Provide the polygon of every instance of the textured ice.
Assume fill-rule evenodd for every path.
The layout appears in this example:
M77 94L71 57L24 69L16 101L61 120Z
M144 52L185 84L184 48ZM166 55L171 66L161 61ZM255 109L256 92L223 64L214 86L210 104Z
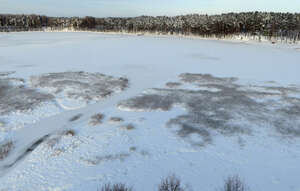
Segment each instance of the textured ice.
M187 113L171 119L167 122L167 127L176 128L177 135L186 139L196 145L202 146L213 142L213 138L216 133L228 136L243 134L250 135L259 127L268 125L282 135L292 137L296 137L300 136L300 99L289 97L289 93L299 94L300 90L296 87L280 87L260 86L260 89L252 85L243 85L236 82L238 78L220 78L205 74L194 74L187 73L179 75L181 82L189 84L193 84L199 88L194 90L182 89L159 89L157 88L147 91L141 95L124 101L119 104L119 108L129 110L141 111L158 110L166 111L171 110L172 106L180 105L187 109ZM216 88L220 91L210 91L209 88ZM208 90L202 90L201 87L206 87ZM199 138L195 139L196 134Z
M7 114L12 112L21 111L27 111L33 109L37 106L43 102L50 101L53 99L53 96L48 94L42 93L30 88L26 88L24 85L24 81L23 79L11 78L0 78L0 115Z
M128 87L128 80L122 77L118 78L98 73L76 72L63 72L61 73L51 73L38 76L34 76L30 79L32 87L48 90L55 95L62 93L64 95L69 98L82 100L87 101L97 101L109 96L113 93L122 91Z

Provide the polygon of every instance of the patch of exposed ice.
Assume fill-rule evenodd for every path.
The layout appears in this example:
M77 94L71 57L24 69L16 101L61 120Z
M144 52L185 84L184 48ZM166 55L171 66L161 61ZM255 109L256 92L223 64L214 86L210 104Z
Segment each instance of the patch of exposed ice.
M242 134L250 135L255 130L257 126L266 126L263 124L270 124L272 130L284 136L292 136L299 137L300 133L300 121L299 117L292 117L300 113L299 102L289 100L289 94L292 93L300 94L300 92L296 87L274 86L262 86L244 85L236 83L237 78L220 78L205 74L193 74L188 73L179 75L179 76L184 83L198 85L198 89L191 90L184 85L179 89L151 89L146 91L141 95L126 100L119 103L119 109L124 109L127 111L149 111L154 110L168 111L172 109L174 105L179 105L187 108L187 113L168 120L167 127L175 127L178 136L190 141L193 144L201 146L213 143L213 139L215 133L219 133L226 136L230 136ZM197 144L195 137L202 137ZM210 88L217 89L220 91L210 91Z
M43 103L51 101L54 98L51 95L42 93L30 88L26 88L24 85L24 81L23 79L11 78L0 78L0 115L3 115L8 114L12 112L25 111L29 111L33 109Z
M52 73L36 76L31 77L30 81L32 87L37 88L43 89L49 92L54 95L61 94L68 98L85 101L98 101L110 95L115 92L120 92L128 87L128 80L125 78L117 78L98 73L78 72L63 72L61 73Z

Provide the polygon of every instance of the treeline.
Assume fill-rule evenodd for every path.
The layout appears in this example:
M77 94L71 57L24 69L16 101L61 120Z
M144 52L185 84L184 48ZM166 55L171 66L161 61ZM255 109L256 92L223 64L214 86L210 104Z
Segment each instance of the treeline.
M289 13L257 12L247 12L245 13L232 13L217 15L201 15L197 14L178 16L173 17L161 16L156 17L146 16L127 18L114 18L110 17L106 18L84 17L85 18L73 17L69 18L61 17L50 17L38 15L0 15L0 31L21 31L42 30L46 29L53 30L60 30L65 29L110 32L149 33L172 34L193 35L197 35L205 37L217 37L221 38L231 35L239 35L262 36L270 38L287 38L293 41L300 41L300 13L295 14Z

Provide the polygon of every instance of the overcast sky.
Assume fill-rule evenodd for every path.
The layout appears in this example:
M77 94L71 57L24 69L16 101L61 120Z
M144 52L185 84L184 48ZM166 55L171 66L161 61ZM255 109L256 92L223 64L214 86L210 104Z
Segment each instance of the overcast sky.
M42 14L52 16L95 16L99 17L114 16L119 16L123 17L145 15L168 15L172 16L181 14L196 13L214 14L219 13L226 12L259 11L292 12L300 12L300 0L0 0L0 13L5 13L28 14L32 13L37 14Z

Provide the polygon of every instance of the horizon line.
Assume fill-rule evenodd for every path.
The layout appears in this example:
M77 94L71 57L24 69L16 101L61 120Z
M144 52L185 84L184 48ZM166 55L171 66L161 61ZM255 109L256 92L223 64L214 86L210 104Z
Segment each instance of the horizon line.
M235 11L237 12L231 11L227 11L229 12L215 13L191 13L172 15L163 14L161 15L148 15L130 16L106 16L102 17L90 15L78 16L57 16L38 13L1 13L0 11L0 15L29 15L44 16L48 17L67 18L72 18L77 17L82 18L86 17L103 18L134 18L146 16L147 17L175 17L180 16L197 15L201 15L216 16L226 14L233 14L252 13L275 13L280 14L278 13L285 14L300 14L300 10L299 12L293 12L285 11L287 12L279 11Z

